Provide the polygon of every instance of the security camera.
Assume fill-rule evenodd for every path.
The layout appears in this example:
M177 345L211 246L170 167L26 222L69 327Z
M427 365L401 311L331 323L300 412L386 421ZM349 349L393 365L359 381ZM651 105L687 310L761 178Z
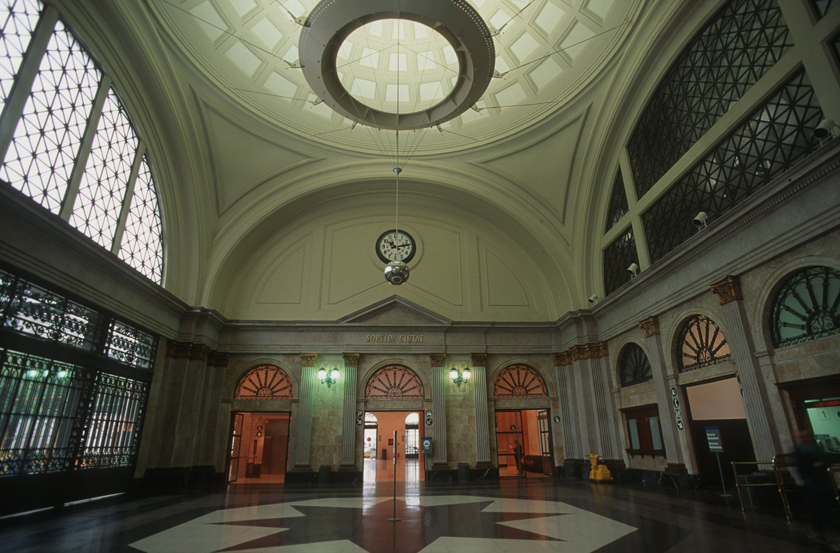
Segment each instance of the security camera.
M840 127L836 126L832 119L823 119L813 131L813 136L822 142L824 140L830 138L837 138L840 134Z
M593 304L597 302L599 299L600 298L596 295L594 294L588 298L589 303Z
M700 211L693 220L695 226L700 230L707 228L707 222L708 216L706 212Z
M635 263L633 263L628 267L627 271L631 274L631 278L635 278L638 274L639 270L639 266Z

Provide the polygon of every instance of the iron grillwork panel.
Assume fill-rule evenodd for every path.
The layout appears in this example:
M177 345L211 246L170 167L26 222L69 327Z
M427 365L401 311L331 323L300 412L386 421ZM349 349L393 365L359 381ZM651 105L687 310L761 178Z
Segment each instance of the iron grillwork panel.
M820 19L825 16L828 12L830 10L840 3L840 0L811 0L811 3L816 14L818 19Z
M3 51L0 55L0 104L5 105L21 64L24 55L27 50L35 28L40 15L41 5L38 0L7 0L0 26L0 36L2 36Z
M278 367L271 365L263 365L252 369L242 377L236 389L233 399L256 400L293 399L293 384L287 373Z
M365 399L408 399L424 397L424 389L420 378L409 368L399 365L390 365L379 369L370 377L366 386L365 393Z
M719 119L740 97L772 67L793 44L781 12L775 0L733 0L723 7L686 47L671 67L654 93L635 128L628 144L628 151L638 198L642 197Z
M5 271L0 270L0 315L3 329L60 343L87 350L93 349L99 316L97 312L50 290L17 277Z
M700 211L706 212L711 220L718 218L812 152L816 146L812 131L824 117L806 74L800 71L762 106L755 110L741 126L724 139L684 177L673 186L642 215L652 263L657 261L697 232L692 220Z
M152 335L120 321L112 319L107 334L104 353L109 357L129 366L141 369L152 370L156 351L157 339Z
M639 264L638 255L636 247L634 235L631 230L621 235L608 246L604 251L604 282L606 295L610 294L626 283L630 281L632 277L628 269L630 265L634 263Z
M685 324L679 336L680 352L678 367L680 372L692 370L732 360L730 348L723 334L717 324L709 318L702 315L697 315L690 318Z
M648 359L644 351L638 344L630 343L624 350L621 357L620 370L620 375L622 387L625 387L651 381L653 380L652 370Z
M518 398L531 397L548 397L546 385L542 377L532 368L525 365L517 365L509 366L502 370L495 380L493 393L495 398L514 397Z
M102 75L70 31L59 21L51 38L34 82L21 119L18 123L3 165L0 169L0 177L53 213L58 214L64 202L67 189L86 127L92 111L95 97Z
M783 347L821 338L840 333L840 271L827 267L816 266L803 269L787 279L773 302L771 325L773 336L773 342L776 347Z
M606 229L607 231L617 224L628 211L629 207L621 171L619 170L614 183L609 206Z

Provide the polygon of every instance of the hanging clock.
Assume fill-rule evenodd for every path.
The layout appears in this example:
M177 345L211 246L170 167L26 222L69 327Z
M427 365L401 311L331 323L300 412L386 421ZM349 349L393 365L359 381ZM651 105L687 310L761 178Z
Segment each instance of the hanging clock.
M397 261L407 263L411 261L415 255L416 251L416 245L414 239L406 232L402 230L389 230L382 234L376 241L376 252L380 260L386 263Z

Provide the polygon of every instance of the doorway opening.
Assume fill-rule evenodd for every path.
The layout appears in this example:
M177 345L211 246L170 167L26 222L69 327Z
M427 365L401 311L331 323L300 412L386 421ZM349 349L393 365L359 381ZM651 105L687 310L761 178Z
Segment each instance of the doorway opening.
M232 432L230 441L228 471L228 483L284 483L288 460L289 433L291 416L290 412L233 412L232 417Z
M420 412L400 411L379 411L365 413L365 427L363 443L364 459L363 482L393 482L396 469L396 481L413 482L424 480L425 476L424 466L425 462L424 455L420 451ZM396 457L394 455L394 430L397 434Z
M500 477L548 477L553 475L553 451L550 427L550 414L548 409L533 409L529 410L516 410L496 411L496 431L497 455Z

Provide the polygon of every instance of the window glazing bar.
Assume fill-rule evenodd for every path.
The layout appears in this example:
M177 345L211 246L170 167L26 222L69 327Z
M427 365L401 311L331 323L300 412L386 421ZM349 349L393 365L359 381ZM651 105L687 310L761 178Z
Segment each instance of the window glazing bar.
M145 143L139 140L128 181L116 230L111 248L111 252L118 256L120 251L122 242L122 238L133 199L135 186L145 151Z

